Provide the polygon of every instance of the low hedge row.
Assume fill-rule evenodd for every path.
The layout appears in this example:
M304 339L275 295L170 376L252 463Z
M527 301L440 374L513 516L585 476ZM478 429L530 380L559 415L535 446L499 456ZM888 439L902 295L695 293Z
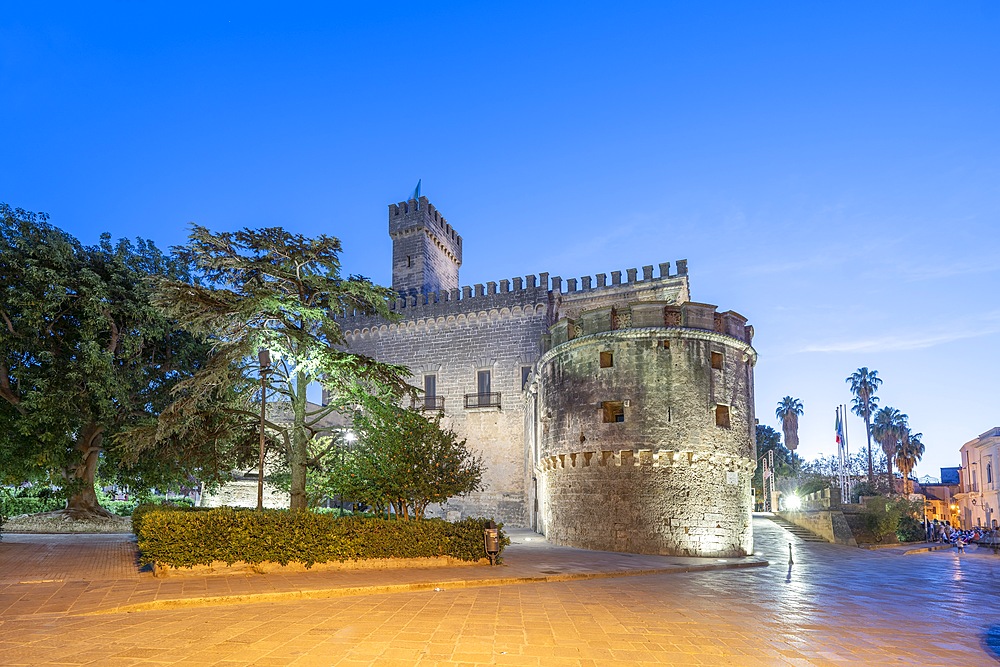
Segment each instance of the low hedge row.
M414 521L388 520L384 518L350 516L340 517L306 511L237 509L225 507L211 509L156 506L140 506L133 514L133 529L137 536L141 563L185 567L221 561L231 564L240 561L252 564L271 562L285 564L296 562L310 566L316 563L383 558L407 558L449 556L462 560L475 561L485 558L483 532L489 523L489 519L468 519L453 523L437 519ZM511 542L501 531L501 550Z
M51 511L61 509L65 506L65 500L56 498L20 497L14 497L4 494L0 494L0 512L10 517L28 514L33 514Z

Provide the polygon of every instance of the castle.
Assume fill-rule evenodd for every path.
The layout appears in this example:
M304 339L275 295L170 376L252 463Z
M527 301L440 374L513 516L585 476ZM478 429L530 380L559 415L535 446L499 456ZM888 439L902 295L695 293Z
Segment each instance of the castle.
M586 548L639 553L709 556L738 556L752 553L751 478L755 467L752 329L742 315L690 300L687 261L651 266L619 271L563 281L546 273L461 287L462 238L434 206L423 196L389 206L389 232L393 242L392 286L399 296L390 308L401 317L396 323L345 312L340 321L350 350L411 369L411 383L423 389L418 406L445 413L444 422L485 459L484 491L450 501L435 511L448 517L491 516L511 526L526 526L546 535L551 542Z

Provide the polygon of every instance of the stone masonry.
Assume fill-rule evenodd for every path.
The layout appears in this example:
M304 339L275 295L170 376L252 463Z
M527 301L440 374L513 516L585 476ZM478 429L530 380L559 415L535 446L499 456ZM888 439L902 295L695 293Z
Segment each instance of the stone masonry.
M445 413L443 423L463 437L486 462L485 491L453 500L429 513L444 516L489 515L511 526L530 526L558 544L637 553L734 556L752 553L750 480L754 465L753 365L752 330L741 315L690 301L687 261L679 260L673 273L669 263L635 269L566 280L543 273L460 288L461 238L424 196L389 206L389 229L393 242L393 287L399 296L390 306L401 318L396 323L344 313L341 322L350 350L410 368L412 385L426 390L420 404Z

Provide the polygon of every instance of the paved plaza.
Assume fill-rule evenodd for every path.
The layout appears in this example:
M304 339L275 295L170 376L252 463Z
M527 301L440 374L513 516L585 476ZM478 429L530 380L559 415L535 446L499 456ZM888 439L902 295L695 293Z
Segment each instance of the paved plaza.
M451 567L438 569L217 575L156 578L136 570L134 544L124 536L5 535L0 545L0 665L184 665L188 666L465 665L949 665L997 665L989 639L1000 635L999 557L984 549L959 556L952 550L904 555L901 548L872 551L800 540L765 518L754 518L756 554L772 564L760 568L759 559L677 559L592 552L554 547L527 533L517 532L504 567Z

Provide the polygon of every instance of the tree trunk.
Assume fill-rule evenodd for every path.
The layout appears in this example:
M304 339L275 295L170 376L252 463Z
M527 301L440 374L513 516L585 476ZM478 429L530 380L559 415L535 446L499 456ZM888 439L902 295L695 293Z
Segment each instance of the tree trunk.
M75 447L80 452L81 460L72 471L71 478L73 492L67 500L63 513L75 519L86 519L98 517L112 517L113 515L99 504L95 489L95 482L104 428L95 424L88 424L81 432Z
M893 495L895 492L893 474L893 465L891 457L888 457L888 452L886 457L888 490L889 495Z
M871 440L870 412L865 410L864 419L865 417L867 445L868 469L868 478L869 484L874 490L875 482L875 478Z
M303 373L298 373L295 381L296 387L292 399L293 417L290 464L291 481L290 486L290 509L306 509L308 504L306 490L308 451L308 439L305 426L306 410L306 392L308 383Z

